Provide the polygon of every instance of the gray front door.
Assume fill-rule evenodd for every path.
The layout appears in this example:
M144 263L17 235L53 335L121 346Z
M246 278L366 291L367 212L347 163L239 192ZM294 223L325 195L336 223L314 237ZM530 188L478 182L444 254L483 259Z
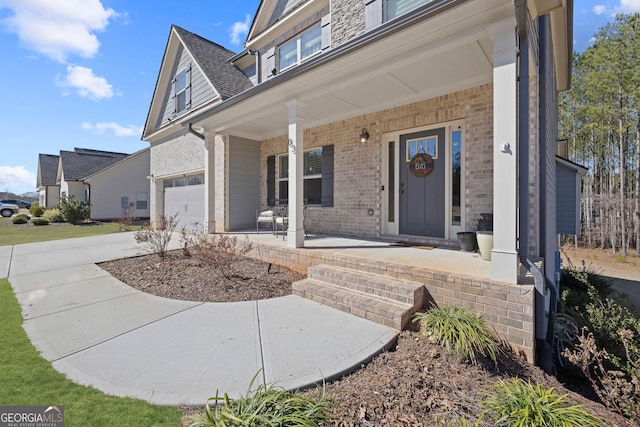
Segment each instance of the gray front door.
M441 128L402 135L400 139L400 181L399 185L400 193L400 217L399 230L400 234L445 238L445 128ZM410 162L414 155L420 153L426 153L433 158L433 168L427 176L417 176L412 173Z

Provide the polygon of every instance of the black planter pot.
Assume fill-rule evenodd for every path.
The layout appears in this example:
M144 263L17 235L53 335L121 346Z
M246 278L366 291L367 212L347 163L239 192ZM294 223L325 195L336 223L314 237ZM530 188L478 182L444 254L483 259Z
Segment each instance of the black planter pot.
M493 214L491 213L481 213L481 217L482 217L478 222L478 228L477 226L478 231L493 231Z
M470 252L474 252L477 248L477 241L475 232L458 232L457 237L460 247L462 251Z

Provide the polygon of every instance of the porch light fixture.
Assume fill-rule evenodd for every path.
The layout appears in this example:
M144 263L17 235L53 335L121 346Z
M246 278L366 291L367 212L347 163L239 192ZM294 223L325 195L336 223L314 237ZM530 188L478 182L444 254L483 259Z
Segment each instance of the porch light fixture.
M370 136L366 128L362 128L362 131L360 135L360 139L361 143L367 143Z

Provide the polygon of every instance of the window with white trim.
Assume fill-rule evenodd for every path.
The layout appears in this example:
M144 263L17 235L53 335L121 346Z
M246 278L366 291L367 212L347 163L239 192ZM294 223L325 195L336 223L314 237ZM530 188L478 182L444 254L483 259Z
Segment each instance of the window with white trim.
M191 67L189 66L176 74L172 82L173 105L174 113L175 114L179 113L191 107Z
M185 109L186 107L186 70L180 72L176 77L176 111L179 112Z
M323 160L322 147L304 151L303 164L304 173L303 176L303 186L304 184L303 196L309 205L320 205L322 202L322 168ZM288 159L288 154L278 155L278 199L283 200L288 199L289 167Z
M143 210L149 209L148 208L148 193L146 192L136 192L136 209Z
M431 2L432 0L386 0L386 10L385 21L390 20L407 13L418 7Z
M321 23L319 22L278 47L278 70L281 71L298 64L307 58L321 51L322 45L322 34Z

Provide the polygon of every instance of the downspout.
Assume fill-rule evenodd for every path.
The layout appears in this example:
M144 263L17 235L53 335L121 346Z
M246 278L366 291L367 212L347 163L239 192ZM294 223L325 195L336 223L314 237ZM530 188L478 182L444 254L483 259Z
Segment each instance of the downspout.
M196 131L192 128L192 123L188 123L187 128L190 133L196 136L200 139L204 141L205 140L205 136L202 134Z
M257 84L261 83L261 75L260 77L261 65L260 60L261 56L259 51L257 50L253 51L249 50L247 51L249 55L256 56L256 67L255 65L256 71L256 80Z
M518 25L519 54L518 93L518 191L519 257L521 264L527 269L534 279L535 294L534 320L537 327L539 316L544 316L546 290L550 289L552 301L557 298L557 292L553 285L548 287L544 274L529 257L528 251L529 247L528 229L529 221L529 83L529 63L530 45L528 28L529 22L529 13L526 0L514 0ZM553 324L554 313L550 309L546 331L535 331L536 341L536 361L547 373L551 373L553 369L552 346L553 328L549 326ZM546 337L538 340L537 336ZM552 302L551 307L556 307Z

